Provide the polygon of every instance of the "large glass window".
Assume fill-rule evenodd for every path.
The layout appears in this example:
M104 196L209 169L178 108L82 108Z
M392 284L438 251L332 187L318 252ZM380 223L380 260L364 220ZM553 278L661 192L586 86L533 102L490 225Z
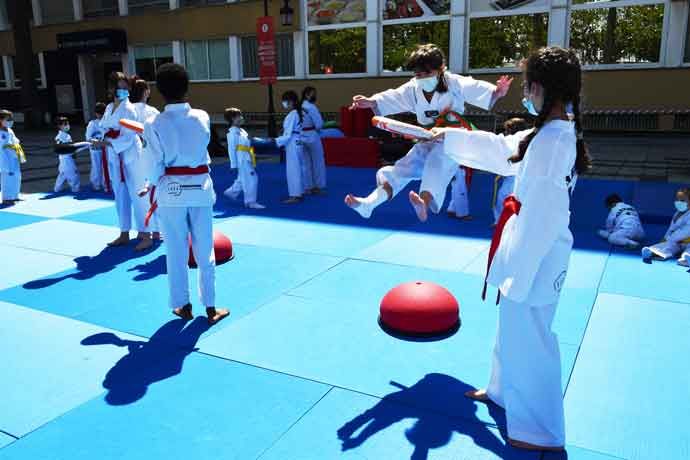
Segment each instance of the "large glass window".
M570 36L570 46L576 49L584 64L613 64L656 63L660 61L660 54L663 28L664 4L652 5L632 6L624 7L579 9L571 12Z
M215 4L222 4L227 3L227 0L180 0L180 5L181 7L192 6L199 6Z
M220 40L198 41L190 41L185 43L185 63L191 80L223 80L231 78L230 69L230 62L229 43L227 39L218 39Z
M41 63L39 55L34 55L33 68L32 66L33 74L37 86L42 86L42 80ZM22 76L16 64L16 57L11 55L11 65L14 72L14 86L18 88L21 87L22 80Z
M294 45L292 35L276 35L277 68L279 77L294 76L295 72L294 65ZM243 78L258 78L258 68L257 41L255 35L241 38L242 70Z
M118 1L116 0L82 0L84 18L85 17L117 16L119 14Z
M4 58L3 56L0 56L0 88L6 88L8 85L7 77L5 73Z
M690 12L689 10L688 15L687 24L685 45L684 62L689 63L690 63Z
M308 0L307 4L308 26L315 26L364 22L366 18L366 0Z
M366 73L366 29L362 27L354 28L323 30L309 32L309 70L311 74L343 74Z
M41 9L41 13L42 23L47 24L70 22L74 22L74 12L72 0L39 0Z
M528 56L531 51L547 45L548 19L548 13L537 13L526 15L489 17L472 18L470 22L469 67L473 69L507 68L517 66L522 59Z
M172 44L155 44L157 45L139 46L134 47L135 65L135 73L141 78L147 81L155 81L156 70L163 64L173 62Z
M437 21L435 22L383 25L383 72L398 72L405 71L405 65L409 54L418 44L425 43L434 43L441 47L447 57L449 54L449 21Z
M404 0L385 0L383 3L383 19L386 20L437 16L450 14L450 0L427 0L423 2Z
M7 0L0 0L0 30L3 30L8 29L9 20L7 8Z
M128 10L129 14L136 14L149 12L154 11L168 10L170 6L169 0L128 0Z

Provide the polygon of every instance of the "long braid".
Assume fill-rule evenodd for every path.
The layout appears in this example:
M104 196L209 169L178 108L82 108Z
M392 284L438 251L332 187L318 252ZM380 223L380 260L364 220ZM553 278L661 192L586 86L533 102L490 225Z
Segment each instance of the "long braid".
M573 106L574 121L576 130L577 141L576 144L577 154L575 167L578 174L582 174L588 171L591 167L591 158L588 152L588 148L583 139L583 131L581 119L580 102L580 95L576 94L572 102Z

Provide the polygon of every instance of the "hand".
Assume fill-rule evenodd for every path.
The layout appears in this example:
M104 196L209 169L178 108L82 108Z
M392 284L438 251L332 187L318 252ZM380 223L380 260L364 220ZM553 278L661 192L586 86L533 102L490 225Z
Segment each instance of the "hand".
M448 130L447 128L443 128L435 127L431 129L432 137L429 141L438 142L442 141L444 139L445 135L445 134Z
M357 109L371 109L376 107L377 105L376 101L370 98L361 95L357 95L353 97L353 102L351 106L350 105L350 110Z
M494 93L494 100L496 100L506 96L514 79L514 78L507 75L503 75L497 80L496 85L496 89Z
M150 188L147 185L138 192L138 196L140 197L143 197L148 194L150 193Z

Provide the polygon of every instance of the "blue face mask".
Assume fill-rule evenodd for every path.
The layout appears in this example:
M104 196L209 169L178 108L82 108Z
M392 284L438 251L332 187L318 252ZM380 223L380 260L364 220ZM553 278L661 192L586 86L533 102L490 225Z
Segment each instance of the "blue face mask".
M530 98L522 98L522 103L525 108L530 114L534 116L538 116L539 114Z
M126 89L117 89L116 92L116 96L118 100L122 101L126 100L129 96L129 91Z

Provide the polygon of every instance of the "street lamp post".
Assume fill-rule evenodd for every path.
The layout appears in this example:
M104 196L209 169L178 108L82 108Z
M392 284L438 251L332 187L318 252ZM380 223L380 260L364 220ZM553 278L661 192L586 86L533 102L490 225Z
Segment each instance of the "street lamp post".
M268 88L268 137L275 138L277 134L275 115L275 110L273 96L273 85L269 83ZM268 6L268 0L263 0L264 6L264 16L269 17Z

